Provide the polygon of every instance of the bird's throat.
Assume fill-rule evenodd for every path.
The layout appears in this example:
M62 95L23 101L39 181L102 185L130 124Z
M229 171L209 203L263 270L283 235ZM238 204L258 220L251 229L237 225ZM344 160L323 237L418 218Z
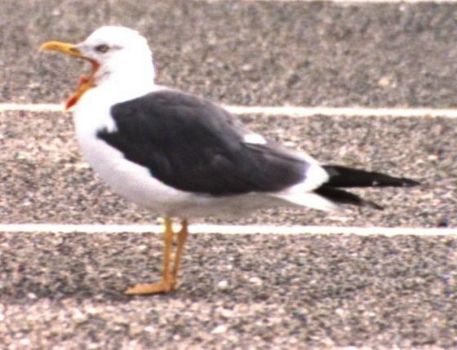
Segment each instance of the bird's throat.
M90 60L90 62L92 65L92 70L88 76L83 75L79 78L76 90L73 93L66 101L65 105L65 109L68 110L72 107L77 104L81 97L90 89L96 86L94 77L99 67L99 65L97 62Z

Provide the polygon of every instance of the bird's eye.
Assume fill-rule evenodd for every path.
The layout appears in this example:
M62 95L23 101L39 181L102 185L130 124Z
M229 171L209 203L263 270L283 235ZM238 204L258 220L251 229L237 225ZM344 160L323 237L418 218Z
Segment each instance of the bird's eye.
M95 50L98 52L102 53L106 53L110 49L108 45L104 44L102 44L97 46L96 45Z

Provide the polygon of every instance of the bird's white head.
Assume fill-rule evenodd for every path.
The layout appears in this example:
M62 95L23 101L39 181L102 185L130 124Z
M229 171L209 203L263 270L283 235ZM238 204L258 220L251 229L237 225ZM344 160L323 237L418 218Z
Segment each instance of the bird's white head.
M41 50L51 50L60 52L89 61L92 65L92 72L87 76L81 77L77 89L67 102L67 108L77 103L78 99L90 88L103 86L112 89L119 89L134 88L140 91L146 91L154 86L155 74L151 51L145 38L136 31L122 26L104 26L97 29L82 42L78 44L71 44L55 41L46 42L41 46Z
M150 50L146 39L136 31L125 27L115 26L104 26L95 31L83 42L76 46L84 56L97 62L100 66L95 78L98 83L108 79L123 79L124 83L126 78L133 75L137 80L141 77L147 77L148 80L154 80L154 71L152 61L152 54Z

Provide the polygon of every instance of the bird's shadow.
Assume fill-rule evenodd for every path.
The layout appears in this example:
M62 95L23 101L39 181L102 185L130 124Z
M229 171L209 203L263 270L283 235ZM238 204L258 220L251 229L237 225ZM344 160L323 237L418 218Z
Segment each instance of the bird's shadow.
M249 303L286 298L312 304L323 298L333 299L343 294L347 296L367 287L371 283L368 277L363 278L365 262L342 250L330 249L335 244L332 239L319 239L319 245L312 244L313 238L290 236L273 236L255 235L234 237L214 234L210 235L191 235L187 244L182 266L180 285L176 291L167 294L152 296L154 298L169 299L217 301L223 300ZM32 303L39 299L59 300L69 298L80 300L88 299L109 302L126 302L142 297L133 297L123 294L127 288L137 283L150 283L160 280L162 253L161 235L152 234L34 234L12 234L0 234L0 302L23 304ZM326 259L321 258L329 249L334 253Z
M0 301L19 304L33 303L38 299L58 300L68 298L80 300L87 299L97 299L115 302L124 302L137 298L125 295L124 290L137 283L149 283L158 281L160 277L162 253L161 236L154 234L97 234L91 235L74 233L72 234L0 234ZM219 265L223 271L226 262L221 252L225 243L220 244L220 249L211 248L211 241L207 239L198 239L199 252L190 245L184 257L180 283L180 287L174 292L153 296L157 298L177 298L192 299L226 297L246 282L237 270L227 271L222 277L215 269L215 265ZM249 284L242 289L249 295Z
M80 300L88 299L103 300L107 302L127 302L141 297L125 296L124 291L133 284L155 282L160 279L162 252L161 236L153 234L96 234L92 235L73 233L75 234L36 234L32 235L8 234L0 234L0 302L23 304L32 303L39 299L59 300L69 298ZM248 251L256 246L249 241L257 239L252 237L229 238L212 234L211 237L191 237L184 257L179 288L173 292L151 297L164 299L173 298L208 301L225 299L230 300L236 294L238 300L247 302L267 300L278 291L290 286L290 281L302 276L304 284L308 278L299 265L286 274L280 273L287 258L287 251L278 254L280 240L267 249L272 254L253 254L245 255L240 247L248 247Z

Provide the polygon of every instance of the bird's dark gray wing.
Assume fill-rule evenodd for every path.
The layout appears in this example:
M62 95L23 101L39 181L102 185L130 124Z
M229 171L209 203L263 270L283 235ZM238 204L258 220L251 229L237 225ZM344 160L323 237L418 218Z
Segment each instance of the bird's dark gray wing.
M121 151L126 159L148 168L151 174L165 184L184 191L214 195L228 195L252 192L279 191L304 179L306 164L304 160L272 146L251 144L244 142L244 136L247 131L228 112L207 100L173 90L165 90L148 94L139 98L114 105L110 111L116 125L116 131L98 130L97 136L113 147Z

